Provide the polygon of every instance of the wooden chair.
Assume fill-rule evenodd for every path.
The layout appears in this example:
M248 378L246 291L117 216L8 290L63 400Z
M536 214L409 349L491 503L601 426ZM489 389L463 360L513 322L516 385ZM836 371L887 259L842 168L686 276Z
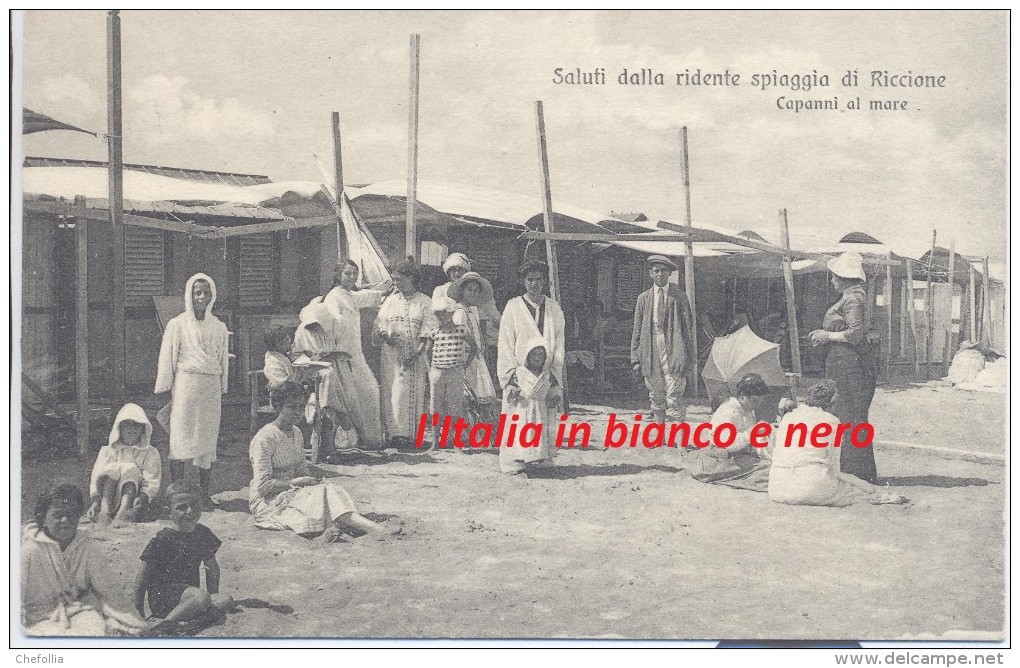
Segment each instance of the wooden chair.
M249 441L254 437L255 433L275 416L275 410L271 404L263 370L259 369L249 372L250 408Z

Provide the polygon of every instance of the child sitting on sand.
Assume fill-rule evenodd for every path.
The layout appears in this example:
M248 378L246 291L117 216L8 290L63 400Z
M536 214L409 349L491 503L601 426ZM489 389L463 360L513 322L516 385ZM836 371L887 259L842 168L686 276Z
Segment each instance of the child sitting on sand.
M267 382L268 389L272 392L283 383L287 381L302 381L301 374L293 365L290 356L294 338L294 329L286 327L276 327L265 334L265 341L267 350L264 356L264 365L263 369Z
M152 426L143 409L135 403L128 403L121 408L112 427L107 445L100 450L93 468L90 485L91 504L85 518L91 521L109 522L111 518L137 520L159 492L161 481L161 460L158 450L150 445Z
M86 503L84 493L75 485L61 484L39 497L35 508L34 519L23 527L21 547L21 574L22 624L28 636L100 636L116 634L137 634L146 628L144 622L132 614L117 611L101 598L95 587L96 568L101 566L101 556L95 553L89 535L76 531Z
M222 542L207 528L198 522L202 513L203 496L201 490L187 479L173 482L167 489L166 498L172 527L163 529L148 543L141 556L143 565L136 579L133 599L136 609L144 617L146 594L152 616L163 619L152 627L151 632L158 635L178 631L190 622L197 625L219 619L233 603L231 596L219 594L220 569L215 556ZM204 565L206 573L206 590L201 589L200 565Z

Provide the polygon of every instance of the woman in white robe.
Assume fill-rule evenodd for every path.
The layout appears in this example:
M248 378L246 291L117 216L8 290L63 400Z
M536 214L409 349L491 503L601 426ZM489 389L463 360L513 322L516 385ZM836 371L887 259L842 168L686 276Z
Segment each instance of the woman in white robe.
M155 386L155 394L171 393L169 432L170 451L169 455L170 473L173 481L185 477L185 461L190 460L199 470L206 510L211 510L215 505L210 494L211 467L216 458L216 449L220 427L221 397L228 390L228 332L226 326L211 313L217 297L215 282L207 274L199 273L188 279L185 289L185 311L169 321L163 334Z
M392 273L397 291L386 298L375 321L374 338L381 346L381 364L382 418L389 442L410 440L414 436L420 416L424 412L429 363L425 353L428 332L434 325L435 318L431 308L432 300L418 291L420 272L414 261L404 260L395 266Z
M525 294L511 299L504 310L500 321L497 374L505 399L519 367L525 366L535 336L545 339L547 356L546 364L550 381L563 388L565 345L565 320L560 306L552 299L543 294L548 268L544 262L533 260L523 264L520 272L525 284ZM550 466L556 453L555 444L544 439L540 448L505 447L509 442L501 443L500 462L501 470L507 473L519 473L522 469L522 462L543 466ZM505 400L501 411L509 416L515 413Z
M348 260L338 264L334 277L334 287L326 294L324 302L339 328L338 349L349 356L349 361L340 363L340 380L360 442L364 448L379 448L383 446L379 385L364 356L361 335L361 308L378 308L390 286L384 285L385 290L367 289L355 290L359 269L353 262Z

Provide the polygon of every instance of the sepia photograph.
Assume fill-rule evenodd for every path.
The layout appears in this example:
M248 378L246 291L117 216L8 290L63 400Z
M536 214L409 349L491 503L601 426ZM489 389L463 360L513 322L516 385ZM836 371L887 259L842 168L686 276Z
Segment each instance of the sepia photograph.
M14 11L11 16L11 361L11 637L12 647L196 647L268 639L283 647L314 640L489 641L500 644L660 641L674 646L868 647L868 642L1008 645L1008 181L1009 11L89 11Z

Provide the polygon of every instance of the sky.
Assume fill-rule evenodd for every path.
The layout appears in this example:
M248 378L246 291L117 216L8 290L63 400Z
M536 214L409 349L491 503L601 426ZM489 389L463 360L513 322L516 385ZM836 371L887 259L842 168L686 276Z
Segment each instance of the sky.
M792 242L811 237L835 241L849 231L863 231L916 258L925 251L936 228L940 247L954 241L957 252L1005 261L1007 226L1007 12L262 12L124 11L122 15L124 161L266 175L277 181L325 179L332 169L331 111L340 111L345 182L355 184L407 178L409 35L421 34L418 179L537 194L540 186L534 102L543 101L553 200L597 211L644 211L650 218L684 221L685 204L679 127L688 127L693 222L754 231L778 241L778 209L787 208ZM23 102L26 107L102 134L106 132L106 12L29 12L24 15ZM106 160L106 145L98 138L71 132L46 132L24 137L25 155ZM945 76L944 88L878 88L869 86L871 70ZM762 91L752 75L829 75L829 86L796 91L788 81ZM675 72L740 73L739 87L676 86ZM591 71L605 67L606 85L554 84L554 69ZM781 96L789 100L839 100L840 110L794 112L776 107ZM664 74L665 86L616 83L623 69ZM904 100L906 110L871 111L870 100ZM856 68L860 86L840 86L841 76ZM859 97L865 109L844 108Z

